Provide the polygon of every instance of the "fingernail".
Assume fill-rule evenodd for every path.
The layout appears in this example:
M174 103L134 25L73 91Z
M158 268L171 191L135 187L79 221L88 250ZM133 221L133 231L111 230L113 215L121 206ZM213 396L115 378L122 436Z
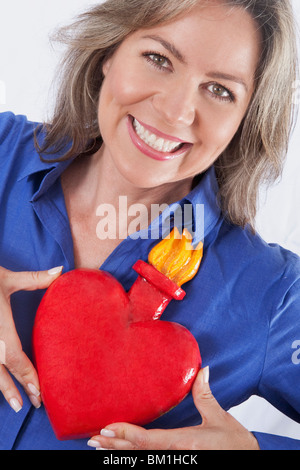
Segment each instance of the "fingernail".
M36 396L37 397L41 396L40 395L40 391L31 383L27 384L28 388L32 395Z
M100 448L101 446L101 444L96 440L91 439L91 440L88 441L87 445L94 448Z
M113 431L105 429L102 429L100 433L102 436L107 437L112 437L112 438L116 437L116 435Z
M37 409L39 409L41 407L41 403L39 399L35 396L34 395L30 395L29 398L33 406Z
M209 382L210 371L209 366L208 366L203 369L203 378L204 384L208 384Z
M63 268L63 266L59 266L61 267L56 267L49 270L48 269L48 273L51 277L52 276L56 275L62 272Z
M20 403L16 398L12 398L9 402L10 405L13 410L17 413L22 409L22 407Z

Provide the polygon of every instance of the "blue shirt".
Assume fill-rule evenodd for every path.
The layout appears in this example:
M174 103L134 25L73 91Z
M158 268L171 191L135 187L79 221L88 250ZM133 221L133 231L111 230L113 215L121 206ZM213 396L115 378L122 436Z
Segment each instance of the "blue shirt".
M253 395L261 396L291 418L300 422L300 356L294 348L300 341L300 262L296 255L276 245L268 245L259 236L225 221L216 202L217 184L213 167L202 178L198 185L180 204L190 204L196 213L197 205L204 204L204 233L194 230L197 238L204 238L204 257L198 274L192 281L184 285L186 296L182 302L171 301L161 320L177 322L189 329L198 341L204 366L209 365L211 372L210 381L212 392L225 411L243 402ZM0 203L1 223L0 265L11 270L45 270L63 264L65 271L74 269L74 262L72 238L59 176L70 163L42 163L34 147L33 134L36 124L27 121L26 117L3 112L0 116ZM23 409L16 415L0 394L0 449L88 449L87 440L59 441L55 437L43 406L36 411L20 388L24 401ZM147 260L148 254L157 241L141 236L135 240L131 237L123 241L101 267L116 277L127 291L137 277L131 266L139 259ZM12 307L17 330L26 354L32 358L31 339L35 313L44 291L32 292L18 292L12 296ZM190 394L180 405L147 427L176 428L199 424L201 420ZM261 433L255 434L262 449L300 449L300 441ZM152 223L164 227L167 222L172 225L172 216L167 212ZM196 227L197 221L193 215L191 228Z

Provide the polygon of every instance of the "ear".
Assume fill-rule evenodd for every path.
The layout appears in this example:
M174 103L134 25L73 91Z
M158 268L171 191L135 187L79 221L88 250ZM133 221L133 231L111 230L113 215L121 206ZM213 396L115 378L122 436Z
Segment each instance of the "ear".
M107 59L106 59L103 64L102 67L102 71L105 78L110 68L112 59L111 57Z

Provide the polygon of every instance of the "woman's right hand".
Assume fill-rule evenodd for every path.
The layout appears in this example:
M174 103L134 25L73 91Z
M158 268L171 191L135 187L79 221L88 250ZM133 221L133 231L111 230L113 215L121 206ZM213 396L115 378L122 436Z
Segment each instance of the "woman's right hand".
M10 374L22 385L28 396L32 404L38 409L41 405L41 400L39 382L37 373L32 363L23 351L21 343L15 327L10 302L10 298L13 293L24 290L31 291L48 288L54 280L59 277L62 271L63 267L55 268L48 271L32 272L12 272L0 266L0 391L13 409L17 412L21 410L23 403L21 396Z

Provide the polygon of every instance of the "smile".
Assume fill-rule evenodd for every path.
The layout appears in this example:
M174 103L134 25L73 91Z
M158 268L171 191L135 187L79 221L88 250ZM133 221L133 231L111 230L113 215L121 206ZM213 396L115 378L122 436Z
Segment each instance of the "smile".
M138 149L151 158L162 161L176 158L183 155L187 150L191 148L192 144L187 143L175 137L167 136L159 131L138 121L135 117L129 116L128 119L128 127L130 136L133 142Z
M179 149L182 145L184 144L164 139L160 137L144 128L135 118L133 124L135 130L138 136L148 145L154 149L163 152L167 153L173 152Z

